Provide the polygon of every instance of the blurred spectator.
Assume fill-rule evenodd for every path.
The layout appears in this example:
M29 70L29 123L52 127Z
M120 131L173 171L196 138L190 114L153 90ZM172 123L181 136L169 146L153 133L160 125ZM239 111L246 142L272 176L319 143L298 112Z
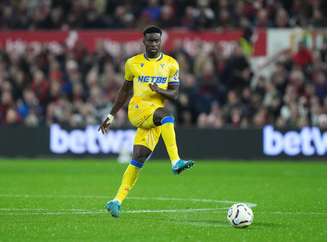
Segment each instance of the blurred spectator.
M310 50L308 50L304 44L304 43L301 42L298 47L298 51L292 56L294 63L300 65L303 69L303 67L312 63L312 54Z
M249 1L239 0L235 1L219 0L201 0L183 1L161 0L122 1L114 0L78 0L72 1L38 0L33 1L20 0L16 1L0 1L0 29L60 29L65 30L69 29L112 28L133 28L151 23L160 25L162 27L167 28L174 27L194 29L223 28L241 27L250 24L259 27L322 27L326 26L326 10L327 2L322 0L310 0L300 1L296 0L286 1L281 0L277 1L261 0Z

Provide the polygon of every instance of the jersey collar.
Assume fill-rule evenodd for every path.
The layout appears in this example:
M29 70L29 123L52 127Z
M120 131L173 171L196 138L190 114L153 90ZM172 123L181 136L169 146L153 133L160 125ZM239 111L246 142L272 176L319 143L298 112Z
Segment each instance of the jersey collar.
M163 57L163 53L161 52L159 56L160 57L154 58L148 58L146 55L146 53L144 53L144 58L149 61L160 61Z

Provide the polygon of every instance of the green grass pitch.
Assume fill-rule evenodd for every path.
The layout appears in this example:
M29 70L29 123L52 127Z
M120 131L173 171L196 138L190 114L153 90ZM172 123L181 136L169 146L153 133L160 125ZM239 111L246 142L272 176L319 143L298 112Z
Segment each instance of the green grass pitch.
M169 162L148 161L142 171L137 184L122 207L121 217L117 219L111 217L104 209L104 205L115 193L126 165L120 165L114 161L86 160L3 160L0 163L0 241L166 241L179 241L270 242L307 242L326 241L326 164L322 162L289 162L285 161L275 162L232 162L224 161L218 162L198 161L193 169L175 177L171 172ZM254 223L246 229L237 229L230 226L226 219L226 210L234 202L241 201L254 203Z

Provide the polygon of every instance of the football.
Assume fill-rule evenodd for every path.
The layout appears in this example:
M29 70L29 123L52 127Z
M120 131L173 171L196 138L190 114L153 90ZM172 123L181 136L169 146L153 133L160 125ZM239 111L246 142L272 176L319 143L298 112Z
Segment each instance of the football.
M228 210L227 215L228 222L229 221L233 227L242 228L246 227L252 224L254 216L253 213L252 209L244 203L235 203L237 204L233 204Z

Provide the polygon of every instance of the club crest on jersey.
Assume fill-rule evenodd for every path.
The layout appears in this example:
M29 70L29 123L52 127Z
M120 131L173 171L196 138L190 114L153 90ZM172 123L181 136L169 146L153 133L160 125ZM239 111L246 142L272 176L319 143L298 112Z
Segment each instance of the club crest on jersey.
M144 63L140 63L140 66L143 67L144 65Z
M164 68L165 64L160 64L161 67Z
M139 76L138 78L138 82L149 83L163 84L166 83L167 79L167 77L155 76Z
M178 81L179 80L178 76L179 78L179 71L176 71L176 72L173 77L174 82L175 81Z

